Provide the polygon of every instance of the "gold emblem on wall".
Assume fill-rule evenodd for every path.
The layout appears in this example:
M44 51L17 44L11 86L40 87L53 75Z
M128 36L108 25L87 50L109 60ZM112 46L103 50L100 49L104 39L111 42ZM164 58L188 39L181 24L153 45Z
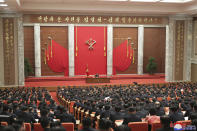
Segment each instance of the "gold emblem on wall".
M91 50L93 50L93 48L94 50L93 45L96 44L96 41L91 38L85 42L88 46L89 45L88 49Z

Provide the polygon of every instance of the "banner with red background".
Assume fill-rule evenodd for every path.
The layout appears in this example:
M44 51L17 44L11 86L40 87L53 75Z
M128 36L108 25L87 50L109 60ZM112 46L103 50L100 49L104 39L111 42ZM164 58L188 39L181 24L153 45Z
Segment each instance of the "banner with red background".
M89 73L90 75L101 74L105 74L106 76L107 68L107 31L106 27L75 27L75 75L85 75L86 73L87 65L88 67ZM93 49L91 50L90 51L89 46L86 42L91 39L92 39L96 41L97 42L93 45Z

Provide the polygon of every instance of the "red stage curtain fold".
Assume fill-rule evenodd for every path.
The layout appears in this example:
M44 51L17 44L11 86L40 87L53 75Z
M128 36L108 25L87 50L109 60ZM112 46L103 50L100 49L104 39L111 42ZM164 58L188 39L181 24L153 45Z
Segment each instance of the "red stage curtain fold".
M51 44L48 45L48 50L46 52L46 60L49 67L53 72L64 72L64 75L67 76L68 76L68 50L64 48L64 47L57 43L53 40L52 41L52 52L51 49Z
M116 74L116 71L124 71L128 69L131 63L132 57L130 57L134 54L131 53L131 47L130 43L128 46L128 40L126 40L118 46L113 49L113 74Z

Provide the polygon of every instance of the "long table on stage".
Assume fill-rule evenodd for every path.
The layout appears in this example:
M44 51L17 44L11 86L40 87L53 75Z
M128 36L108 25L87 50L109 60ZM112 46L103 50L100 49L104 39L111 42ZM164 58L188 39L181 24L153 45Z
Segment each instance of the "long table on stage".
M86 79L86 83L110 83L110 78L106 77L93 78L89 77L87 78Z

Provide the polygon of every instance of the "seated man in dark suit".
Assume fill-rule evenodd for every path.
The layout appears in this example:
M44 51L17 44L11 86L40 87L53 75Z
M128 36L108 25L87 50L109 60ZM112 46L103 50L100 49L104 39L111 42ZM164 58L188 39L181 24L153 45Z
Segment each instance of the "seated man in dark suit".
M174 131L174 128L172 127L170 127L170 117L168 116L161 116L160 119L161 125L162 123L162 128L156 130L159 131Z
M173 105L170 109L171 112L170 119L174 124L176 121L180 121L184 120L184 118L183 114L178 112L179 107L177 106L179 105Z
M83 129L79 131L98 131L96 129L92 128L91 127L91 123L92 125L91 120L90 118L84 118L82 121Z
M115 107L115 112L112 112L110 116L110 120L114 123L116 120L120 120L124 119L124 117L123 113L120 112L121 110L122 109L118 106Z
M128 114L129 112L129 114L125 116L123 123L123 124L128 125L129 122L140 122L141 120L136 114L136 108L132 107L130 107L129 110Z
M111 107L107 105L106 104L105 109L101 114L100 118L105 118L109 119L111 113L110 108Z
M60 115L60 121L63 122L71 122L75 124L76 122L76 121L73 115L72 114L68 114L65 109L63 109L59 112L61 112Z
M35 123L35 119L34 118L28 111L28 107L24 106L23 106L21 110L19 117L18 115L19 119L20 119L24 121L24 122L31 123Z

